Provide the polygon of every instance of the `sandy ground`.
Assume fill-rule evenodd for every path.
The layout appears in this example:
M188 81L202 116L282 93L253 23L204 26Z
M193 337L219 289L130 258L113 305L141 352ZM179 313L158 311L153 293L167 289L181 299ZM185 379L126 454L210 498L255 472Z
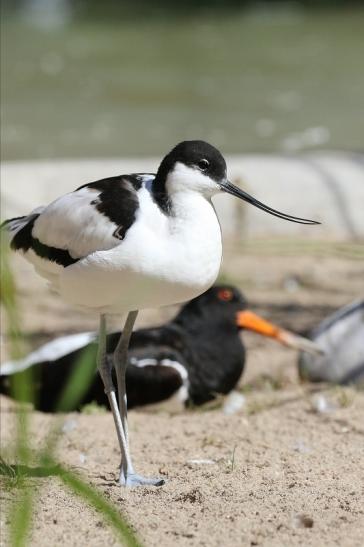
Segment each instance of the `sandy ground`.
M232 416L224 414L221 407L189 411L168 406L132 411L130 417L132 451L138 471L150 475L160 475L168 480L162 488L122 489L115 484L119 456L110 413L62 415L60 419L64 430L59 436L58 457L96 486L127 515L145 546L320 546L362 546L364 531L364 428L363 423L364 393L350 388L332 388L325 386L301 385L297 377L295 352L252 334L246 334L244 338L249 352L247 370L242 380L246 401L242 409ZM324 316L363 293L363 262L349 248L325 247L302 252L257 245L245 250L244 258L238 253L227 253L222 276L241 287L248 296L256 311L285 326L301 331L312 326ZM113 533L97 514L64 489L57 477L30 478L39 493L30 546L97 546L118 544ZM42 283L19 261L15 261L19 290L21 315L30 346L38 344L56 333L93 328L96 321L70 309L46 291ZM2 397L1 430L3 452L6 457L13 442L16 412L10 401ZM41 413L32 413L32 448L39 447L55 418ZM5 510L2 515L3 532L1 545L7 545L6 530L14 498L14 490L4 489ZM165 320L174 310L142 313L139 325ZM329 404L329 411L323 413L318 411L323 396ZM7 342L4 337L2 354L6 358ZM205 460L205 463L191 463L191 460Z

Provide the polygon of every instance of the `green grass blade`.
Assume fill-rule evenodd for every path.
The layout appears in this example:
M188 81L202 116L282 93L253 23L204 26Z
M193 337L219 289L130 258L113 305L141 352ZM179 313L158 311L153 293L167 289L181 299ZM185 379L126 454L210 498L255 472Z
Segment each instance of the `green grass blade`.
M105 520L109 522L117 533L122 543L128 547L141 547L141 544L132 531L124 518L119 513L115 507L105 499L103 495L97 491L94 487L90 486L79 477L73 473L60 467L60 477L64 484L85 501L101 513Z
M6 241L4 235L0 233L1 240L0 241L0 270L1 274L0 295L0 299L1 303L4 308L5 314L7 321L7 335L10 341L10 351L11 357L15 359L19 358L23 355L22 340L16 295L16 288L14 279L9 262L9 249Z
M22 547L26 546L28 542L31 524L34 502L34 490L33 486L21 484L19 489L18 496L14 505L14 509L11 515L10 538L10 543L11 547Z
M0 234L1 238L1 270L1 303L4 309L6 319L7 331L7 336L10 342L10 356L15 359L19 358L24 354L23 345L23 337L20 324L16 294L16 287L9 260L9 248L6 239L3 234ZM34 393L33 384L32 371L29 369L13 376L11 380L11 391L12 397L21 403L29 402L33 402ZM17 420L17 458L26 463L29 457L28 440L28 412L26 407L20 404Z
M24 354L23 339L18 312L15 281L9 263L9 249L6 241L1 238L1 303L5 311L11 358L18 359ZM13 485L17 490L15 504L11 514L10 535L10 546L15 547L23 547L27 544L30 530L34 504L34 488L24 484L23 477L16 474L12 467L2 460L2 465L5 475L9 476ZM30 453L28 439L28 410L22 403L20 405L17 415L17 440L14 453L15 461L21 461L24 466L29 462ZM12 396L21 403L32 402L34 393L31 370L26 370L19 374L16 374L12 380L11 387Z
M75 409L88 389L91 383L94 378L96 366L96 355L97 349L95 344L90 344L82 353L62 393L56 406L56 411L67 412Z

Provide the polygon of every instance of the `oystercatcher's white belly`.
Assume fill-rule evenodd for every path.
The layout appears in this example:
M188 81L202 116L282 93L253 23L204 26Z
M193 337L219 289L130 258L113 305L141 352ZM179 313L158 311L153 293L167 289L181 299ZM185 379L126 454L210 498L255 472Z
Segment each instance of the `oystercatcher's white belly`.
M94 310L100 313L122 313L133 310L158 307L186 301L204 292L214 283L219 271L222 255L221 231L217 217L211 202L195 193L182 195L176 207L176 217L159 216L149 214L147 210L141 210L139 217L128 231L125 239L116 247L109 250L96 252L63 270L60 274L57 288L63 298L72 304Z

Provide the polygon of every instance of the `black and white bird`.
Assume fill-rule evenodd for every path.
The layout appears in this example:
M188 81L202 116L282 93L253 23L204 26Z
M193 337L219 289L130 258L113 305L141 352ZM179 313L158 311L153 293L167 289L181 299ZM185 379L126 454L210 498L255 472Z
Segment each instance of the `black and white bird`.
M121 485L133 486L150 484L161 485L164 480L142 477L134 471L129 449L125 379L128 345L138 310L183 302L201 294L213 284L218 274L222 257L222 248L220 227L211 199L218 192L228 192L277 217L305 224L317 224L316 222L281 213L261 203L228 181L225 160L217 149L203 141L184 141L176 146L161 162L156 175L146 174L121 175L86 184L23 217L9 220L4 223L11 236L11 247L22 254L62 297L67 302L100 315L98 367L113 414L122 456L119 481ZM119 406L111 373L110 363L106 358L106 318L108 314L128 314L122 334L114 352L114 365L117 378Z
M213 399L220 394L227 394L236 387L244 370L246 359L246 350L240 333L243 329L253 331L295 349L317 354L317 349L314 343L267 321L250 310L245 298L237 288L229 285L215 285L204 293L185 304L174 318L163 326L138 329L133 332L130 341L126 374L126 385L128 409L138 406L165 401L173 398L187 406L198 406ZM97 333L85 332L57 338L45 344L22 359L5 363L0 368L0 392L10 394L9 377L27 368L34 367L37 387L35 399L35 409L47 412L53 411L68 380L83 351L96 360L97 350ZM74 411L89 403L108 404L100 376L96 374L94 380ZM113 354L122 333L116 332L107 336L107 358L112 366Z

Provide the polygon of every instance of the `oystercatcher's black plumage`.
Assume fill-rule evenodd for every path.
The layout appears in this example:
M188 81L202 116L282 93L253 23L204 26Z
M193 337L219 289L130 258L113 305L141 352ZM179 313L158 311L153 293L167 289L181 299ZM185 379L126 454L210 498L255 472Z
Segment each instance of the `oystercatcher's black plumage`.
M174 319L160 327L140 329L132 333L129 355L129 362L126 374L126 382L129 408L162 401L176 395L185 405L200 405L212 399L218 394L227 394L236 386L244 369L246 353L240 332L244 327L278 339L295 347L305 347L305 343L298 337L268 323L247 310L247 301L238 289L227 285L219 285L211 288L203 294L184 305ZM37 367L36 377L39 388L37 408L45 412L52 411L59 396L69 376L86 345L74 351L67 351L67 337L58 345L58 358L51 345L48 353L45 347L28 358L28 364ZM95 374L95 379L80 404L81 406L93 401L103 405L108 405L101 378ZM111 360L121 332L117 332L107 336L107 358ZM23 367L27 360L5 366L4 370L10 372ZM7 393L9 383L6 377L2 375L1 390ZM93 348L96 362L97 347L95 342L91 342L88 347ZM53 353L52 361L45 359ZM74 339L70 336L68 342Z

